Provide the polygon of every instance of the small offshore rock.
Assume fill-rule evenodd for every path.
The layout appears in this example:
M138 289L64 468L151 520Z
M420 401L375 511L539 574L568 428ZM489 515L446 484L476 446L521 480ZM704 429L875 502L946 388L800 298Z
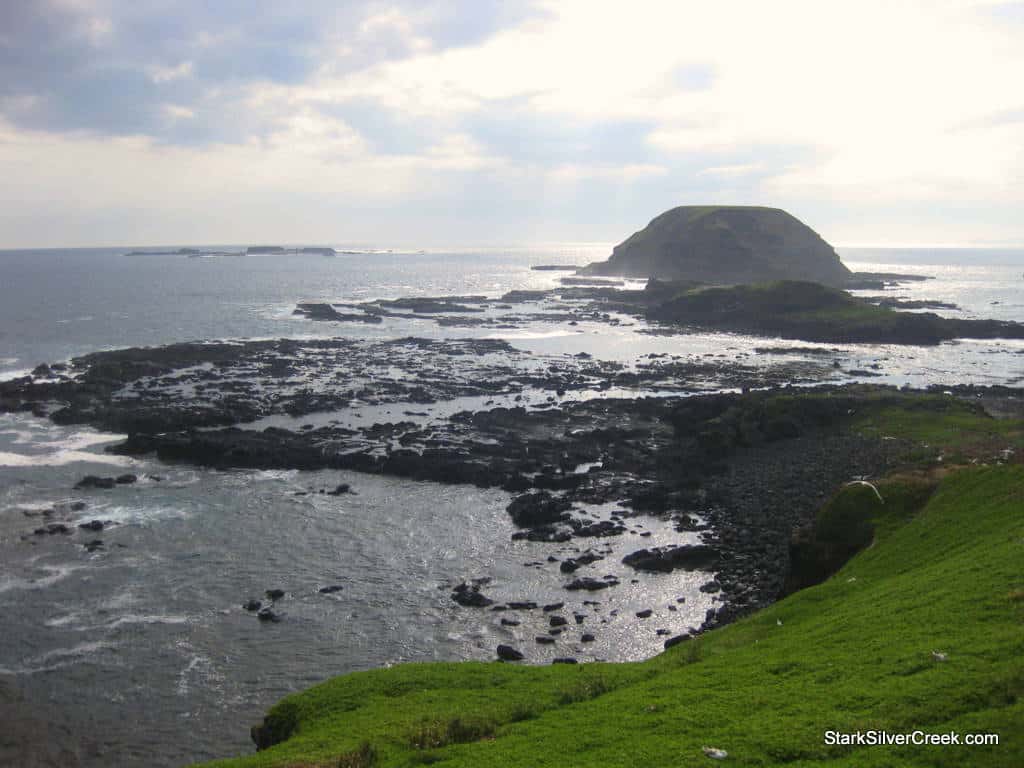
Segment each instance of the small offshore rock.
M491 605L495 602L480 592L480 584L469 585L464 582L458 585L451 594L451 598L460 605L467 607L486 607Z
M253 612L259 611L262 607L262 601L252 598L245 602L242 606L244 610L248 611Z
M52 523L34 530L35 535L69 534L71 531L67 526L61 523Z
M340 585L330 585L321 588L317 591L321 594L332 594L342 590L344 586Z
M115 478L115 483L123 485L136 483L138 479L136 475L130 473L126 473L119 476Z
M588 578L578 578L564 586L565 590L574 591L584 590L589 591L596 591L608 588L612 586L617 586L619 582L613 579L600 580L587 577Z
M75 486L76 489L110 489L115 487L116 481L114 477L101 477L93 475L85 475Z
M279 622L281 619L281 615L277 613L270 607L265 607L258 610L257 616L260 621L269 622Z
M84 523L78 524L80 529L92 531L96 532L104 530L104 523L99 520L93 520Z
M270 589L265 592L266 597L273 601L283 598L285 595L285 591L281 589Z

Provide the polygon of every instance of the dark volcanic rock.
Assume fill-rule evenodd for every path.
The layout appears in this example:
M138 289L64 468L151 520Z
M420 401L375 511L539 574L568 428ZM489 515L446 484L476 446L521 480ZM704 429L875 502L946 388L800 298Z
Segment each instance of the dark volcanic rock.
M564 522L570 518L565 512L571 508L571 503L563 498L557 498L545 491L536 492L523 494L516 498L508 505L507 510L517 526L522 528L543 526L558 522Z
M632 553L623 558L622 562L638 570L653 572L670 572L675 569L692 570L705 570L714 566L719 560L718 550L706 545L681 545L682 546L644 549Z
M575 558L568 558L559 564L561 573L574 573L579 567L593 563L604 559L604 556L591 552L586 552Z
M262 601L254 598L250 598L242 606L244 610L251 612L255 612L259 611L262 607Z
M92 520L78 525L80 529L96 532L102 531L104 528L104 523L99 520Z
M267 598L271 600L275 601L284 597L285 595L285 591L281 589L270 589L265 592Z
M496 651L498 659L505 661L519 661L525 657L521 652L509 645L500 644L497 647Z
M691 639L691 635L687 634L683 634L671 637L664 641L664 648L668 649L683 642Z
M381 323L382 319L379 315L367 313L354 314L350 313L340 313L329 303L299 303L292 314L303 316L311 320L324 321L347 322Z
M112 477L101 477L93 475L87 475L80 480L75 486L76 489L110 489L115 487L117 480Z
M343 590L343 585L330 585L321 588L317 591L321 594L332 594Z
M281 621L282 615L276 612L271 607L263 607L257 611L257 618L261 621L275 623Z
M480 592L480 586L477 584L470 585L463 582L458 585L451 594L451 598L460 605L467 607L486 607L491 605L495 602Z
M815 232L791 215L779 209L741 206L683 206L665 212L654 219L643 229L615 247L609 261L588 265L581 274L620 275L718 283L743 283L785 279L805 279L832 285L843 285L852 274L841 262L834 249Z
M118 476L115 480L116 484L126 485L135 483L138 479L136 475L130 473L126 473Z
M66 524L59 523L51 523L45 526L34 530L35 535L71 534L71 531Z
M617 580L610 579L602 580L586 577L588 578L578 578L569 583L564 586L565 589L571 591L578 591L582 590L589 591L596 591L605 589L620 584Z

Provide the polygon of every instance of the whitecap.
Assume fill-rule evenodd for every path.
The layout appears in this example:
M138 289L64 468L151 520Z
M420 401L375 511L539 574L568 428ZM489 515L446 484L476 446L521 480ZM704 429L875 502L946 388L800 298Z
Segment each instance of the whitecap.
M0 593L17 590L29 590L45 588L61 581L74 572L85 566L77 565L64 565L58 566L42 565L41 570L46 571L47 575L35 579L27 578L8 578L0 582Z
M134 461L128 457L109 455L77 450L60 449L56 451L39 454L25 454L0 451L0 466L16 467L59 466L78 462L93 463L120 466L130 466Z

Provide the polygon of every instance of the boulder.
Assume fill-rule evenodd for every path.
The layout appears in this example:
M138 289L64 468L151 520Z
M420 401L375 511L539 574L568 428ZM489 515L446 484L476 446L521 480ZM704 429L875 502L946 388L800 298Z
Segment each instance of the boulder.
M664 547L638 550L624 557L622 562L637 570L652 572L670 572L676 569L689 570L706 570L712 567L718 562L719 554L717 550L707 545L684 545L673 547Z
M498 659L505 661L521 661L524 657L523 653L509 645L500 644L497 647L496 651Z

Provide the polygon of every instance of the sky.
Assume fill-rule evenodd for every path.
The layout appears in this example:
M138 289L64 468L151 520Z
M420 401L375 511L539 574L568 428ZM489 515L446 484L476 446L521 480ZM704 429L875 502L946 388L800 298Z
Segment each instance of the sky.
M836 245L1023 245L1024 229L1024 3L983 0L762 0L706 2L638 0L372 0L284 2L277 0L33 0L0 2L0 248L162 244L353 243L422 247L620 241L665 209L686 204L751 204L784 207Z

